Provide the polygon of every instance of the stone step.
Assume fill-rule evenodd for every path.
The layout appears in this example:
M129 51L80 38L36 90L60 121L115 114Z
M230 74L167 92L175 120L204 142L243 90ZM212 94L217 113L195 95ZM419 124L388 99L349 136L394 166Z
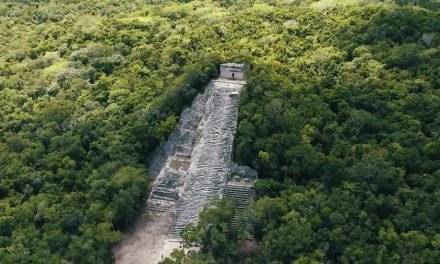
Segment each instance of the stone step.
M172 213L175 211L171 208L165 208L156 206L152 206L148 205L147 208L149 211L160 212L165 212Z
M234 194L247 195L251 194L251 191L249 190L243 190L235 189L231 189L227 187L225 187L224 192L225 193L230 194Z
M167 201L176 202L177 200L177 194L171 193L170 192L170 196L166 196L160 195L153 193L152 194L150 198L158 200L162 200Z
M229 185L226 185L225 187L225 191L237 193L249 193L251 192L251 188L247 187L237 187Z
M234 184L228 183L225 187L232 190L250 190L254 187L251 186L245 185Z
M245 199L249 199L250 197L250 196L247 192L246 194L240 193L235 193L225 192L224 190L223 195L223 196L228 198Z

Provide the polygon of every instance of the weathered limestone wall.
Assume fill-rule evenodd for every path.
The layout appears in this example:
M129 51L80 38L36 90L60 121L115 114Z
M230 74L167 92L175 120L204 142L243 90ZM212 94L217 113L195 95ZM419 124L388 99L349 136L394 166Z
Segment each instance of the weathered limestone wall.
M188 172L191 162L191 157L195 144L199 139L202 131L199 128L206 111L208 101L214 91L212 81L205 89L205 93L197 95L193 102L191 107L184 110L180 117L179 124L179 128L170 135L168 141L157 150L150 165L150 173L156 177L153 187L147 202L148 210L174 213L177 201L179 200L184 184L188 177Z
M244 72L235 72L225 71L221 73L221 77L223 78L232 79L243 80L244 78Z
M231 165L232 152L234 136L237 124L239 101L239 94L243 86L243 82L226 81L222 79L213 81L214 92L207 102L207 110L203 118L203 122L201 125L202 132L199 140L195 146L192 155L188 178L185 182L183 191L176 208L176 220L172 231L172 235L178 237L180 230L187 224L197 221L199 214L205 205L214 197L220 197L224 188Z
M239 95L244 85L244 81L229 80L221 78L211 82L206 88L204 93L197 96L191 107L184 111L181 116L179 129L171 134L167 143L163 144L151 164L151 169L157 176L147 202L148 210L153 211L168 212L173 213L175 221L171 233L171 237L178 238L180 231L186 224L197 221L199 213L212 198L221 196L231 166L232 148L237 122L239 103Z
M223 78L239 80L243 80L245 76L244 77L244 72L248 67L249 66L244 64L230 63L220 64L220 77Z

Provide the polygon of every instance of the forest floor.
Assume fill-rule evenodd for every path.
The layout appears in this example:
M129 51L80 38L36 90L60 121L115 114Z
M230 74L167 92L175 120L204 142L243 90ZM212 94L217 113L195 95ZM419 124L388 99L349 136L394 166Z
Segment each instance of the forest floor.
M172 216L170 213L148 212L146 208L145 208L143 213L137 220L130 232L126 232L126 237L112 249L115 257L115 263L120 264L155 264L158 259L157 259L167 243L169 231L172 225Z

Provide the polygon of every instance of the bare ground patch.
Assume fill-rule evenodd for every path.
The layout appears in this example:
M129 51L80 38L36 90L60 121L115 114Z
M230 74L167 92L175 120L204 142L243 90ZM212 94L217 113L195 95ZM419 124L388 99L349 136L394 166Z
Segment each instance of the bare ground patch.
M168 234L172 224L172 216L170 213L158 212L149 212L145 209L141 216L137 219L131 231L126 233L126 237L118 244L114 246L113 251L115 258L115 263L120 264L155 264L166 243L167 243Z

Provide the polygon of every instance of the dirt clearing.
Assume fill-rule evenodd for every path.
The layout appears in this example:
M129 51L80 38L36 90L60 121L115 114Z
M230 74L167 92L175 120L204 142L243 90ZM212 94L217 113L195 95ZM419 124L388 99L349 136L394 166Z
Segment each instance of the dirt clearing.
M145 208L145 212L139 217L131 230L125 234L125 238L117 245L112 249L115 257L115 262L118 264L155 264L164 247L167 242L168 236L172 223L172 217L171 213L153 212L146 212Z

